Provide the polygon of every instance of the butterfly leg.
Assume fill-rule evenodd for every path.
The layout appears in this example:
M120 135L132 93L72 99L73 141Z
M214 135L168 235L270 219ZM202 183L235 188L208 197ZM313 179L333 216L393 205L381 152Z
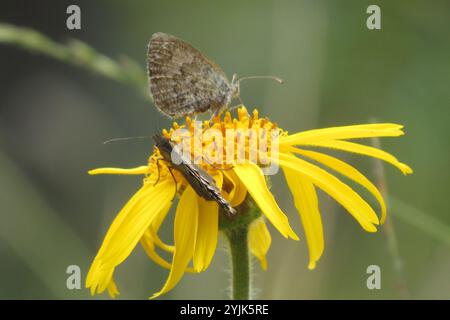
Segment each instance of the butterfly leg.
M240 97L239 98L240 102L241 100L241 104L236 105L229 108L228 111L230 111L230 112L238 108L243 107L244 107L243 101L242 101ZM248 111L247 110L247 115L249 115Z
M217 110L213 112L212 111L211 116L209 120L211 122L214 118L215 117L219 115L220 114L218 110Z
M223 107L213 109L215 110L210 110L211 114L210 122L211 121L216 117L219 117L225 112L229 110L229 107L227 106L223 106Z

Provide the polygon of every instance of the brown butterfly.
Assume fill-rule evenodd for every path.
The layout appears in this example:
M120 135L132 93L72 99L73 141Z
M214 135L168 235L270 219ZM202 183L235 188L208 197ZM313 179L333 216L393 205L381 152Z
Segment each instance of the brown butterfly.
M204 170L190 161L189 159L185 159L183 155L175 149L173 144L169 139L165 138L158 134L153 136L155 144L164 160L173 168L180 172L197 194L199 196L209 201L216 201L220 207L229 215L233 215L237 212L221 194L220 191L216 185L214 179Z
M156 107L164 114L170 117L175 118L201 113L209 110L214 116L219 115L227 109L233 98L239 98L240 89L239 84L242 80L253 78L271 78L282 84L282 79L270 76L252 76L238 79L235 73L230 82L221 68L188 43L171 35L159 32L152 35L148 48L148 74L150 85L150 90Z

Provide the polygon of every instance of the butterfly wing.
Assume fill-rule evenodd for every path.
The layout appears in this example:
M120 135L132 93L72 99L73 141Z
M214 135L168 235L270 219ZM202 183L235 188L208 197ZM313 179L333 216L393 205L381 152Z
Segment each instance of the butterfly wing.
M189 44L182 40L164 33L155 33L150 40L148 50L148 73L151 93L156 107L163 113L171 117L176 118L203 112L210 110L214 112L226 106L230 103L233 93L231 85L223 71L218 66Z

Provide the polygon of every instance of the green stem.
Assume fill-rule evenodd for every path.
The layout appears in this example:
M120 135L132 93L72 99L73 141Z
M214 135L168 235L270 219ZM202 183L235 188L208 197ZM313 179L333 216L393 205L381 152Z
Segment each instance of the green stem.
M221 231L225 234L229 242L232 273L232 300L248 300L250 295L250 287L251 273L249 259L248 233L250 224L256 219L261 216L261 212L248 194L246 198L239 206L236 207L237 214L233 216L228 216L224 213L220 214L219 227Z
M248 238L247 240L248 232L248 225L244 225L237 228L232 229L225 232L229 241L232 269L232 300L248 300L250 291L250 268L249 261Z
M98 52L87 44L78 40L71 40L66 44L64 44L54 41L45 35L33 29L25 28L3 23L0 23L0 44L14 45L14 46L28 50L34 53L39 53L60 61L80 67L115 81L129 85L138 89L145 98L151 98L148 90L147 77L145 73L141 68L139 64L127 57L123 57L120 62Z

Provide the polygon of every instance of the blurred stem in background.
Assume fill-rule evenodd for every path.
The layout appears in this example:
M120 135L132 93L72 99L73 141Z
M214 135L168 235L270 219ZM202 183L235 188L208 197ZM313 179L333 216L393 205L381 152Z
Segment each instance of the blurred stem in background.
M69 265L76 264L85 269L86 257L90 257L93 253L85 242L79 237L77 233L46 201L38 189L34 188L33 184L12 159L8 158L2 149L3 138L0 137L0 189L0 201L2 205L0 212L0 240L10 248L16 255L33 273L42 283L40 298L52 298L65 299L82 298L86 295L80 290L68 290L65 282L67 276L64 272Z
M45 35L32 29L14 26L8 24L0 23L0 43L14 45L18 47L26 49L34 53L39 53L53 58L59 61L75 65L115 81L135 87L147 99L151 99L147 83L147 76L138 63L125 56L120 62L113 59L98 52L90 46L83 42L73 39L66 44L61 44L54 41Z
M396 289L401 299L410 299L410 294L404 274L404 264L400 254L393 218L388 214L383 228L386 238L389 252L393 261L393 265L396 275ZM373 158L373 169L376 180L376 184L382 195L386 200L388 193L387 184L384 169L384 164L380 160ZM375 148L381 149L381 143L379 138L377 137L372 138L372 143ZM376 120L371 122L376 123Z
M392 196L389 196L388 199L392 209L391 211L393 215L405 222L415 227L429 236L440 242L450 246L450 226L447 225L429 214L422 211L401 200L396 198Z
M388 189L384 170L384 166L381 161L374 159L373 166L374 174L376 178L376 185L388 203L392 214L403 221L417 228L440 242L450 245L450 227L433 217L392 196L388 196ZM383 229L387 239L388 249L393 261L393 266L396 273L397 281L397 288L399 296L404 299L409 299L411 297L404 274L404 264L400 254L396 233L392 216L388 215ZM381 149L381 144L379 138L372 138L372 143L374 147ZM377 121L371 121L375 123Z

